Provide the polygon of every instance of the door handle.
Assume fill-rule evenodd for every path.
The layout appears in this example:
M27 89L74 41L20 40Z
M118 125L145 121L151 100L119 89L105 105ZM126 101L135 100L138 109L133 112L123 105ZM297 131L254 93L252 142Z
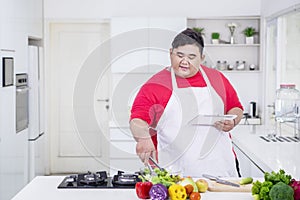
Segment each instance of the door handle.
M98 102L109 102L109 101L108 97L107 99L97 99Z

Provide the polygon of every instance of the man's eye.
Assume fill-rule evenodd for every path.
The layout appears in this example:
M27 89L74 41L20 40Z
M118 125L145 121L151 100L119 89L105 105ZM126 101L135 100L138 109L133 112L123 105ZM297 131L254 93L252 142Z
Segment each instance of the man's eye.
M188 57L191 61L192 60L197 56L190 56Z
M185 56L182 54L177 54L177 56L181 58Z

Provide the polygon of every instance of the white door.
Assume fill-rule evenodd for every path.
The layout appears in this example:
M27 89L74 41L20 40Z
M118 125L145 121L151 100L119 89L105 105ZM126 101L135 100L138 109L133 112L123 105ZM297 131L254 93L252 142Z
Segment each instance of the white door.
M50 32L49 45L49 50L46 73L47 109L48 111L47 130L50 142L50 173L64 173L108 170L109 166L108 117L109 119L108 106L109 102L100 100L109 98L110 76L110 71L106 69L105 65L108 61L110 51L106 49L103 52L103 47L108 47L102 43L109 38L109 32L110 28L108 23L51 23L49 28Z

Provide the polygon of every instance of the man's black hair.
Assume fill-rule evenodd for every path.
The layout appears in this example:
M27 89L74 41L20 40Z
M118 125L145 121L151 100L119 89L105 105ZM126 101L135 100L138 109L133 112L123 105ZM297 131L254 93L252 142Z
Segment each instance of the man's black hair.
M193 30L189 28L187 28L187 29L178 34L174 39L172 43L172 49L177 48L180 46L182 46L190 44L194 44L198 46L201 54L202 56L204 46L204 42L202 37L200 34Z

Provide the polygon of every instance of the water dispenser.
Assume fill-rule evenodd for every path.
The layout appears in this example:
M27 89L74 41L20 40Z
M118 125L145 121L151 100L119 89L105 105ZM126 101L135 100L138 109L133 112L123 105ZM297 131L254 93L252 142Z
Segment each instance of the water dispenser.
M281 84L279 89L276 91L275 110L275 119L278 126L279 124L279 129L277 129L277 132L281 133L281 123L284 123L289 122L294 123L295 127L295 136L300 136L298 135L299 129L299 120L300 94L299 90L296 89L296 85L294 84Z

